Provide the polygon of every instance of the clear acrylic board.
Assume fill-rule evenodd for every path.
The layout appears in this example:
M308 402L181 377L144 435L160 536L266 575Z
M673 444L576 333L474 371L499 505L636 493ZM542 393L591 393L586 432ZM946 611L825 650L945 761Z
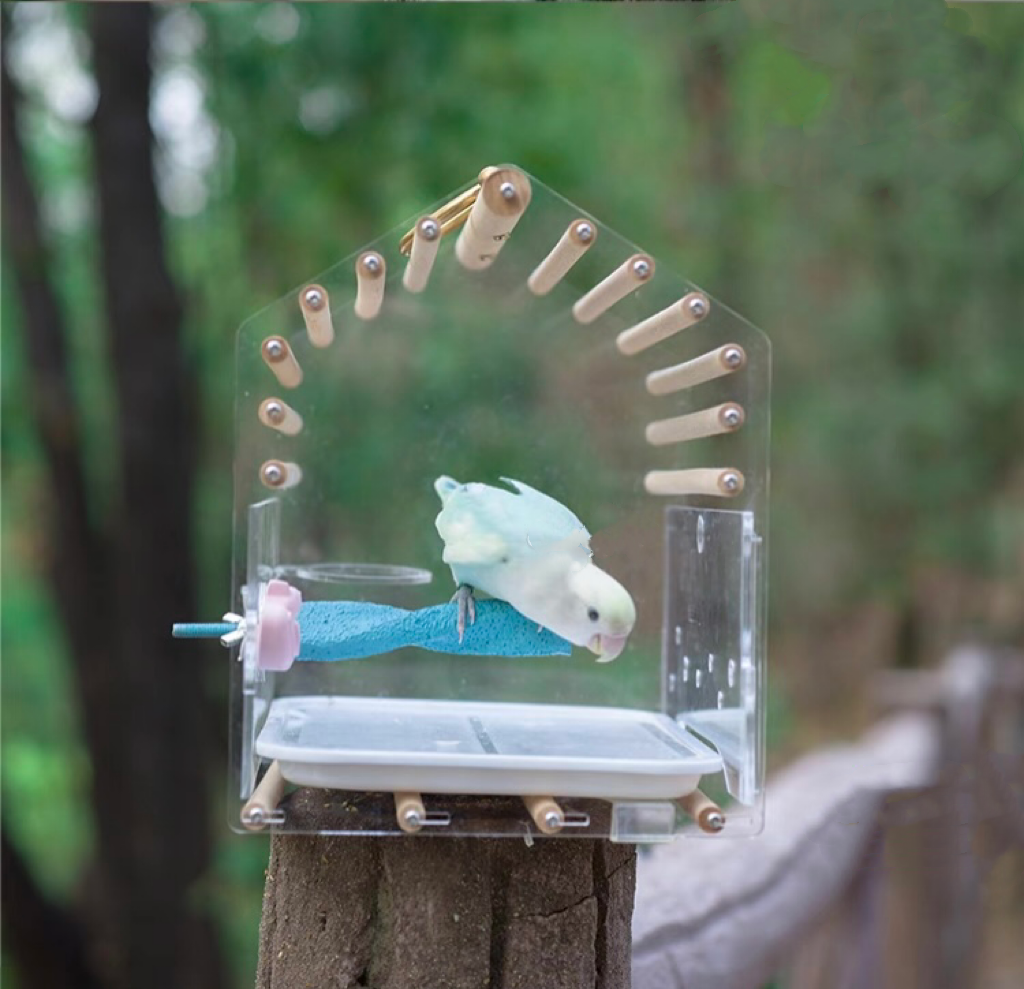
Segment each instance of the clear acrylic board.
M244 322L238 333L232 610L239 613L246 636L232 648L232 781L234 814L251 804L257 781L281 772L280 787L323 785L328 823L289 813L288 798L248 824L358 834L398 832L394 792L422 795L424 833L527 835L544 831L528 808L549 797L565 812L557 833L611 835L619 840L663 840L695 830L682 807L698 784L722 806L727 824L714 840L759 829L764 746L764 610L767 533L770 347L761 331L654 259L536 180L506 166L526 207L483 269L468 268L456 254L465 226L436 238L437 253L422 292L407 289L402 241L424 216L444 217L453 199L471 213L476 182L455 191ZM592 534L593 562L629 591L637 618L621 655L603 664L583 645L550 655L466 655L416 645L426 610L446 605L456 588L435 521L442 506L434 482L441 476L500 487L511 477L567 505ZM329 625L347 607L334 635L361 634L363 610L386 605L405 636L396 647L334 662L302 653L284 669L261 668L261 654L299 629L304 650L315 618ZM593 233L577 261L545 295L530 290L529 276L581 220ZM627 272L621 298L600 314L573 305L616 270ZM466 643L495 615L482 593ZM356 275L369 250L384 263ZM300 593L302 603L283 595L281 582ZM297 618L290 630L266 617Z

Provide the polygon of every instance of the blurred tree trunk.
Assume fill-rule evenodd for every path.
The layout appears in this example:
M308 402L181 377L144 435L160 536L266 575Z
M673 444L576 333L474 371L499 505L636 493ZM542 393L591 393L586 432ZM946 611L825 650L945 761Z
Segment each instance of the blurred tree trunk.
M117 403L118 493L110 519L98 520L90 512L66 348L66 327L52 287L38 209L18 138L14 94L5 69L3 111L4 242L21 298L36 422L49 470L52 496L47 543L53 592L68 637L90 757L98 848L99 897L106 945L105 983L150 989L218 986L222 981L214 928L189 902L209 863L208 806L204 783L201 675L168 636L171 621L193 613L190 546L190 398L181 340L181 305L166 263L154 178L149 117L151 8L146 4L97 4L89 10L94 66L100 97L92 125L100 224L100 263L105 287L110 349Z
M708 16L700 30L687 39L680 67L682 101L692 133L685 169L693 186L708 192L695 207L693 235L705 242L727 246L715 260L717 270L714 282L718 296L741 308L749 292L744 275L747 262L747 239L744 235L742 206L735 193L738 171L734 142L735 116L728 75L735 58L735 39L731 36L728 22Z
M3 876L2 891L3 916L7 946L18 968L20 989L97 989L99 985L88 959L82 929L68 913L46 899L38 888L25 864L10 841L5 827L0 836L0 870Z

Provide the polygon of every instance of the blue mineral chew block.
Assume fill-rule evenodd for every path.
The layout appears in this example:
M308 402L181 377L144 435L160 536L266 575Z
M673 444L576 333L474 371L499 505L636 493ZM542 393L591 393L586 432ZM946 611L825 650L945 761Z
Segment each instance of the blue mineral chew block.
M299 661L332 661L363 658L411 646L438 652L467 655L516 657L570 655L572 644L523 616L506 602L488 599L476 602L476 622L471 624L467 621L463 643L459 644L457 628L457 604L451 603L412 611L374 603L344 601L303 603L299 615L300 639Z

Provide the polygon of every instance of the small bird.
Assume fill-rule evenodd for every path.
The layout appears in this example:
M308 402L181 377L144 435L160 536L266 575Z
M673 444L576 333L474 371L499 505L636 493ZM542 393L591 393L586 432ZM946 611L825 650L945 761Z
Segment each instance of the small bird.
M458 628L461 643L467 618L475 622L474 589L480 590L513 606L518 612L576 645L585 646L599 657L598 662L610 662L621 653L637 619L633 598L621 584L593 563L589 532L573 512L553 498L519 481L502 478L515 492L477 482L464 484L444 475L433 484L443 504L435 525L445 545L443 560L450 566L458 589L453 599L459 603Z

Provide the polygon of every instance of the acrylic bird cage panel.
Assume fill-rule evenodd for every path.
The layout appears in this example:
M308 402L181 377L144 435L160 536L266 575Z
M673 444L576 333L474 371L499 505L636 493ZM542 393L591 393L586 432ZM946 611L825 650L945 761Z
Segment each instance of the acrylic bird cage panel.
M763 768L765 541L767 526L770 350L762 332L674 272L672 259L655 259L517 167L493 168L248 319L238 331L233 600L233 795L246 826L341 833L594 834L625 840L664 840L683 832L749 833L759 828Z

